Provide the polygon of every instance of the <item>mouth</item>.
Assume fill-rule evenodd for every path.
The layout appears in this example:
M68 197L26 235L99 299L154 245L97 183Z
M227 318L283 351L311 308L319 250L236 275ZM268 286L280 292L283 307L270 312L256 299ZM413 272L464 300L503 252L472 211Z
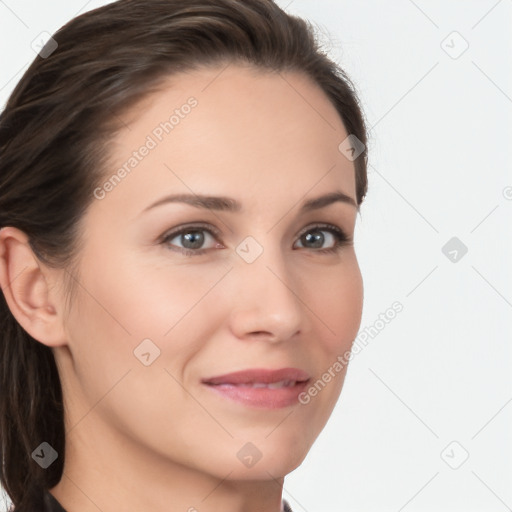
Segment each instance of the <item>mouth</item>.
M298 395L304 390L311 378L307 372L296 368L283 368L275 370L256 368L208 378L201 380L202 384L223 397L247 406L273 409L295 405L298 401Z
M291 387L296 385L300 381L290 380L282 380L275 382L269 383L257 382L236 384L230 383L224 383L216 384L206 383L207 385L216 386L224 386L239 387L256 388L279 389L285 387Z

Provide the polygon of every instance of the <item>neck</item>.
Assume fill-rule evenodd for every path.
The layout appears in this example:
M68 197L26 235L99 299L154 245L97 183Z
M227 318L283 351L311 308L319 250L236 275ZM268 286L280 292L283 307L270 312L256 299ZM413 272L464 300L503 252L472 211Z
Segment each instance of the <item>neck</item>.
M215 512L221 510L227 512L281 512L283 477L275 478L265 471L260 469L253 480L231 480L229 468L221 474L210 474L193 467L184 466L135 443L133 439L120 436L119 432L111 432L92 411L76 429L72 429L66 436L65 460L63 475L60 482L49 491L68 512L117 512L121 510L136 510L140 512Z

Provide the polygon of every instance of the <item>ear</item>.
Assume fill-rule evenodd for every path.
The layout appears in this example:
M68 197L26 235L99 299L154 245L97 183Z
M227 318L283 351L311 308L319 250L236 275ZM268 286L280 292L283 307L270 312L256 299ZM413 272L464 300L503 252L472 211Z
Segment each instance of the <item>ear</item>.
M59 309L56 302L52 302L50 291L53 287L52 279L53 273L40 262L31 249L27 235L19 229L12 227L5 227L0 230L0 285L10 310L23 329L31 336L45 345L52 347L66 345L66 338Z

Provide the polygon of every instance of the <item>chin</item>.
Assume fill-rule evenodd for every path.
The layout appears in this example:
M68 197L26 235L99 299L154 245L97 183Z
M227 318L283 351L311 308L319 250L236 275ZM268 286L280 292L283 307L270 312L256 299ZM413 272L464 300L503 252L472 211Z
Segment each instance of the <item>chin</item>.
M254 445L258 447L259 451L254 454L260 457L251 467L245 467L241 464L237 471L241 478L248 479L268 479L271 475L276 478L283 477L297 468L304 460L310 448L310 444L305 445L304 440L299 441L295 437L291 436L285 439L281 436L276 436L275 439L271 439L272 435L266 439L263 437L260 442L254 440ZM245 445L247 453L251 453L252 445ZM242 453L240 459L243 459L244 451Z
M268 437L268 431L258 437L250 436L244 439L232 439L227 443L215 443L206 450L208 459L197 460L197 467L210 474L222 479L227 478L231 480L249 481L254 480L268 480L272 478L281 478L295 470L304 460L312 444L306 443L303 437L300 441L295 436L291 435L287 437L272 434Z
M241 465L237 465L232 471L229 476L229 480L248 481L265 481L273 478L278 479L284 477L299 467L305 457L305 453L299 460L296 456L278 461L264 460L263 458L251 467L244 467Z

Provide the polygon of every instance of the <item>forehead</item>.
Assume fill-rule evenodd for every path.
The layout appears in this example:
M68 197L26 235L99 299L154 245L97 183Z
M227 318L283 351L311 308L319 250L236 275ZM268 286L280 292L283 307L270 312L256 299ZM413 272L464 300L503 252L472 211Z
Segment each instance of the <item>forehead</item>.
M355 198L354 164L340 153L338 146L348 135L337 111L322 90L307 77L297 72L271 72L231 64L223 66L204 68L174 75L164 82L159 90L122 115L126 127L118 133L110 149L111 159L110 176L124 166L125 175L108 196L109 201L116 199L124 203L131 213L144 208L146 202L155 200L159 194L178 192L233 196L244 202L264 195L268 204L285 198L298 200L309 193L313 196L336 188Z

